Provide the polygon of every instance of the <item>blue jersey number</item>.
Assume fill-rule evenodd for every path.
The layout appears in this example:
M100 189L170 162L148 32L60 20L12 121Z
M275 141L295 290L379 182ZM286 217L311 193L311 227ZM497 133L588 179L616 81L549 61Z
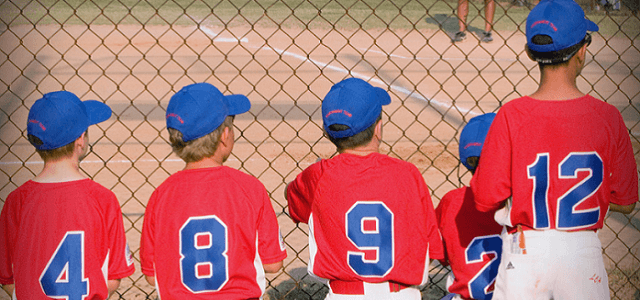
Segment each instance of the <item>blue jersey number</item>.
M185 287L195 293L219 291L228 281L227 228L223 222L215 216L207 216L205 217L193 217L186 221L180 231L180 252L181 256L180 265L182 282Z
M557 199L556 228L565 230L589 227L597 223L600 215L600 207L579 210L575 208L596 192L602 184L604 175L602 159L594 152L586 153L569 153L559 165L558 179L576 179L579 172L589 172L588 176ZM535 224L535 229L545 229L550 227L549 220L549 201L548 197L549 181L549 153L537 154L536 162L528 166L528 177L534 181L534 188L533 196Z
M84 277L84 232L80 231L72 231L66 233L52 257L49 261L39 280L42 289L46 296L57 299L80 300L84 299L89 293L89 280Z
M502 245L502 241L499 235L493 235L489 236L483 236L474 238L465 251L466 263L469 264L482 262L484 255L489 255L493 254L494 256L470 281L468 284L469 294L473 299L484 300L491 300L493 295L493 291L489 291L490 286L494 282L497 275L498 269L501 259Z
M393 243L394 239L393 214L382 202L358 202L350 208L346 215L346 230L348 238L361 252L348 251L348 264L356 274L361 276L378 277L382 277L389 273L394 264L394 247ZM372 253L374 257L367 258L365 254L367 252Z

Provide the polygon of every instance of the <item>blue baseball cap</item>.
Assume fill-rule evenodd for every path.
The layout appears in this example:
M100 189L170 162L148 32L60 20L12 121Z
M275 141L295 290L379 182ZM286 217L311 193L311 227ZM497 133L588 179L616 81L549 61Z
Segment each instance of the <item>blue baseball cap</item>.
M530 12L527 18L526 25L526 31L527 45L531 51L541 53L556 52L570 47L576 45L586 38L587 31L599 31L598 25L591 21L585 18L585 14L582 8L573 0L541 0ZM533 39L535 35L549 36L551 39L544 43L534 43Z
M373 125L382 112L382 105L388 105L391 101L390 95L383 89L373 86L361 79L355 78L349 78L339 82L333 86L325 97L322 103L322 108L323 124L325 132L333 138L343 138L352 136L364 130ZM333 131L329 127L335 124L347 125L349 129L341 131Z
M243 113L248 111L251 106L249 99L243 95L229 95L225 96L215 87L208 83L195 83L184 87L171 97L166 113L166 118L167 128L172 128L177 130L182 133L184 142L186 142L202 137L216 130L224 121L226 117Z
M96 100L81 101L75 94L65 91L57 91L44 94L42 98L36 101L30 109L28 114L27 133L36 137L43 143L33 144L38 150L50 150L62 147L73 142L77 139L87 130L89 126L105 121L111 117L112 111L106 104Z
M463 129L460 136L459 150L460 160L465 167L471 171L475 171L475 167L468 164L466 160L470 157L479 157L488 131L496 115L495 113L486 113L472 118Z

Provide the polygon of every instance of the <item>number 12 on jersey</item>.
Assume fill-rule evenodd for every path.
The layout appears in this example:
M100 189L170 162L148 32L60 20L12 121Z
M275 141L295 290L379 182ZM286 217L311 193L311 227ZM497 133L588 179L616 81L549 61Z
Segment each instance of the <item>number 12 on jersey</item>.
M576 179L579 171L590 172L587 177L572 187L557 199L556 216L556 228L564 230L577 229L588 227L597 223L600 215L600 207L579 209L575 208L596 192L602 184L604 174L602 158L595 152L575 152L567 155L558 165L558 179ZM539 153L534 163L528 166L528 178L533 179L533 203L534 225L535 229L550 229L549 212L549 202L548 195L550 179L549 162L549 153Z

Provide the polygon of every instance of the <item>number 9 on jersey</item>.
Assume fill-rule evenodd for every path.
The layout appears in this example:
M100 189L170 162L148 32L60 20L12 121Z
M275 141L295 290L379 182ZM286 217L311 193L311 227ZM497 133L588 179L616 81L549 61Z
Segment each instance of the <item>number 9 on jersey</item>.
M363 202L359 201L354 204L346 214L346 231L348 239L361 251L348 251L348 264L353 271L360 276L371 277L383 277L389 273L393 267L394 263L394 237L393 214L389 208L382 202ZM366 253L375 253L374 257L369 257Z

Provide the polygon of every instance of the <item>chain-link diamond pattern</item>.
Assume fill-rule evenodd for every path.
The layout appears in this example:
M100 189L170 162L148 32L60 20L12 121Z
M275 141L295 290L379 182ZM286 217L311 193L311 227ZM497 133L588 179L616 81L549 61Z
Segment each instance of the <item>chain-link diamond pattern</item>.
M95 0L89 1L11 0L0 3L0 206L9 193L39 172L43 164L25 138L27 109L46 92L65 89L85 99L97 99L113 107L114 118L91 128L92 152L80 166L87 175L116 193L122 206L127 237L137 260L145 204L156 186L185 165L171 151L163 117L170 96L186 84L207 81L225 92L246 94L252 101L251 111L235 118L237 143L227 164L259 178L271 194L289 256L281 273L269 275L268 299L322 299L329 289L306 274L308 226L293 224L287 214L284 186L319 157L328 158L336 149L323 137L319 104L331 85L351 75L388 89L393 103L385 107L383 152L415 164L422 172L436 204L445 193L468 182L471 176L457 162L457 143L460 130L469 118L484 112L496 111L504 102L535 90L539 76L537 68L524 54L524 20L533 4L529 1L497 2L492 43L480 43L479 33L484 30L483 1L471 1L466 41L452 44L451 37L458 29L457 1L413 0L281 0L185 0L171 1ZM616 106L622 113L632 139L636 161L640 162L640 19L637 2L624 0L619 11L592 1L577 0L600 28L588 50L590 57L577 84L583 90ZM599 234L608 271L612 299L631 299L640 297L640 229L638 209L630 215L611 214ZM117 295L122 299L154 299L158 296L142 277L139 271L123 281ZM430 284L422 289L424 299L438 299L445 295L445 281L450 269L434 264Z

